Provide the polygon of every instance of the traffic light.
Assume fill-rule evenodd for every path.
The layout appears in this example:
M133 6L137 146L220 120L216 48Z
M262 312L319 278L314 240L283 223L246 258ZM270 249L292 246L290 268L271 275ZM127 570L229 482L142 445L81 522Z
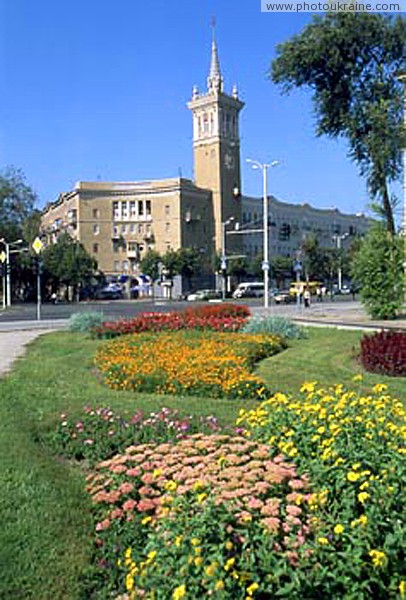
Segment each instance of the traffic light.
M287 223L283 223L280 228L279 233L279 240L284 241L288 240L290 238L291 230L291 226Z

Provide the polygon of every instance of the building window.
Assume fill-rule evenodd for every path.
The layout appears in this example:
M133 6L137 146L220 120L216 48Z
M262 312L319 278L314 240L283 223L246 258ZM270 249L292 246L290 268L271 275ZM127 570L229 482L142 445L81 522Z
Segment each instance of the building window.
M138 234L142 234L143 232L143 226L144 225L140 224L138 226Z
M151 202L152 201L148 200L146 202L146 215L150 216L151 214Z
M114 266L113 268L115 272L121 271L120 270L120 261L116 260L114 262Z
M165 215L168 216L170 215L170 205L165 205Z
M99 244L95 243L94 245L93 243L93 253L96 254L98 253L99 249Z
M113 235L116 236L119 234L119 229L117 225L113 225Z
M122 218L124 219L128 219L128 205L127 201L123 201L121 204L122 214Z
M134 201L130 201L130 216L131 218L135 218L137 213L136 212L136 202Z
M169 233L170 231L170 223L167 222L165 225L165 233Z
M135 224L133 223L131 223L129 227L130 234L131 233L135 233Z
M114 220L118 220L120 217L119 208L119 204L116 200L114 203L113 201L113 218Z
M100 228L99 224L94 224L93 227L93 233L94 235L98 235L100 232Z
M144 203L141 199L139 202L138 200L138 213L141 217L144 213Z
M121 227L121 232L122 234L126 234L127 228L125 224L122 224Z
M123 260L122 263L122 270L125 272L129 271L128 270L129 265L128 260Z
M98 208L94 208L96 209L93 209L92 213L93 217L93 219L99 219L100 217L100 212Z

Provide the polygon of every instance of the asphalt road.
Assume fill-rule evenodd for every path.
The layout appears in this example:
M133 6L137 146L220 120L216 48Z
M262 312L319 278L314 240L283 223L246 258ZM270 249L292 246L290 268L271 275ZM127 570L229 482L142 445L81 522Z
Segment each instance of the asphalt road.
M207 304L207 302L170 301L159 299L147 299L143 300L126 300L88 301L77 303L59 303L55 305L50 303L41 304L41 319L45 321L66 320L73 314L80 312L97 311L108 317L116 318L120 317L129 318L141 312L163 312L181 310L187 307ZM33 321L37 319L37 304L21 303L16 303L0 312L0 323L28 321ZM316 308L339 307L344 311L359 304L353 301L351 297L343 296L332 301L325 301L319 304L315 302L312 306ZM271 309L275 314L298 315L298 309L295 304L281 305L276 306L271 303ZM263 304L263 299L226 300L237 304L243 304L253 308L260 308Z

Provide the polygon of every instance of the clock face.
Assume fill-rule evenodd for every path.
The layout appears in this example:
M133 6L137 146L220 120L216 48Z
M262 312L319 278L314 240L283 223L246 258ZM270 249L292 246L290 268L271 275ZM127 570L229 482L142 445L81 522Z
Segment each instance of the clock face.
M233 155L231 153L227 152L225 155L224 160L225 167L228 169L233 169L235 163Z

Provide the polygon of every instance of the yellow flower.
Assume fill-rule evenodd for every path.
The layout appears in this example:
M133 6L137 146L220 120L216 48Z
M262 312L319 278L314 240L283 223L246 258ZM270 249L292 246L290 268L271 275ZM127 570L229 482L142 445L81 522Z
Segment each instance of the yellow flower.
M352 379L352 381L356 382L364 380L363 379L363 378L361 374L356 374Z
M198 556L194 558L194 562L195 566L201 566L203 562L203 558L200 556Z
M172 480L170 481L168 481L165 485L165 490L168 491L172 491L176 490L178 486L176 482Z
M378 394L387 390L387 385L385 384L376 384L372 389L375 394Z
M402 597L405 595L406 591L406 581L402 580L403 581L400 581L398 589L399 589L399 593L401 596Z
M325 537L319 537L317 540L317 542L321 545L328 545L329 542L327 538Z
M363 505L370 496L370 494L366 492L360 492L357 497L358 497L359 503L360 501Z
M386 555L384 552L377 550L373 549L369 551L369 555L371 558L374 567L379 567L383 566L386 561Z
M179 586L173 591L172 598L174 600L179 600L184 597L185 597L186 593L186 588L185 584L183 584Z
M212 564L206 567L205 570L205 574L208 576L212 576L214 573L217 567L217 563L212 563Z
M335 524L334 530L333 530L336 535L341 535L344 531L344 526L341 524L337 524L336 526Z
M215 586L215 590L220 590L224 589L224 581L222 580L220 580L216 582Z
M225 544L225 548L228 550L231 550L233 547L233 543L231 541L227 541Z
M179 547L181 544L183 537L181 536L177 536L174 543L176 547Z
M246 591L248 595L249 596L253 596L254 592L259 589L259 585L257 582L253 582L247 589Z
M191 544L194 546L198 546L200 544L201 540L198 538L192 538L191 540Z
M348 481L352 482L356 482L360 477L360 474L354 471L350 471L347 473L347 477Z
M225 564L224 567L225 571L229 571L234 564L235 562L235 558L233 557L229 559L228 559Z
M207 494L206 493L202 493L197 495L197 503L200 504L207 498Z
M143 518L141 522L142 525L145 525L152 521L152 517L151 516L147 516Z
M314 382L304 382L301 388L300 387L300 392L310 393L314 392L315 389L317 384L317 381L312 381Z

